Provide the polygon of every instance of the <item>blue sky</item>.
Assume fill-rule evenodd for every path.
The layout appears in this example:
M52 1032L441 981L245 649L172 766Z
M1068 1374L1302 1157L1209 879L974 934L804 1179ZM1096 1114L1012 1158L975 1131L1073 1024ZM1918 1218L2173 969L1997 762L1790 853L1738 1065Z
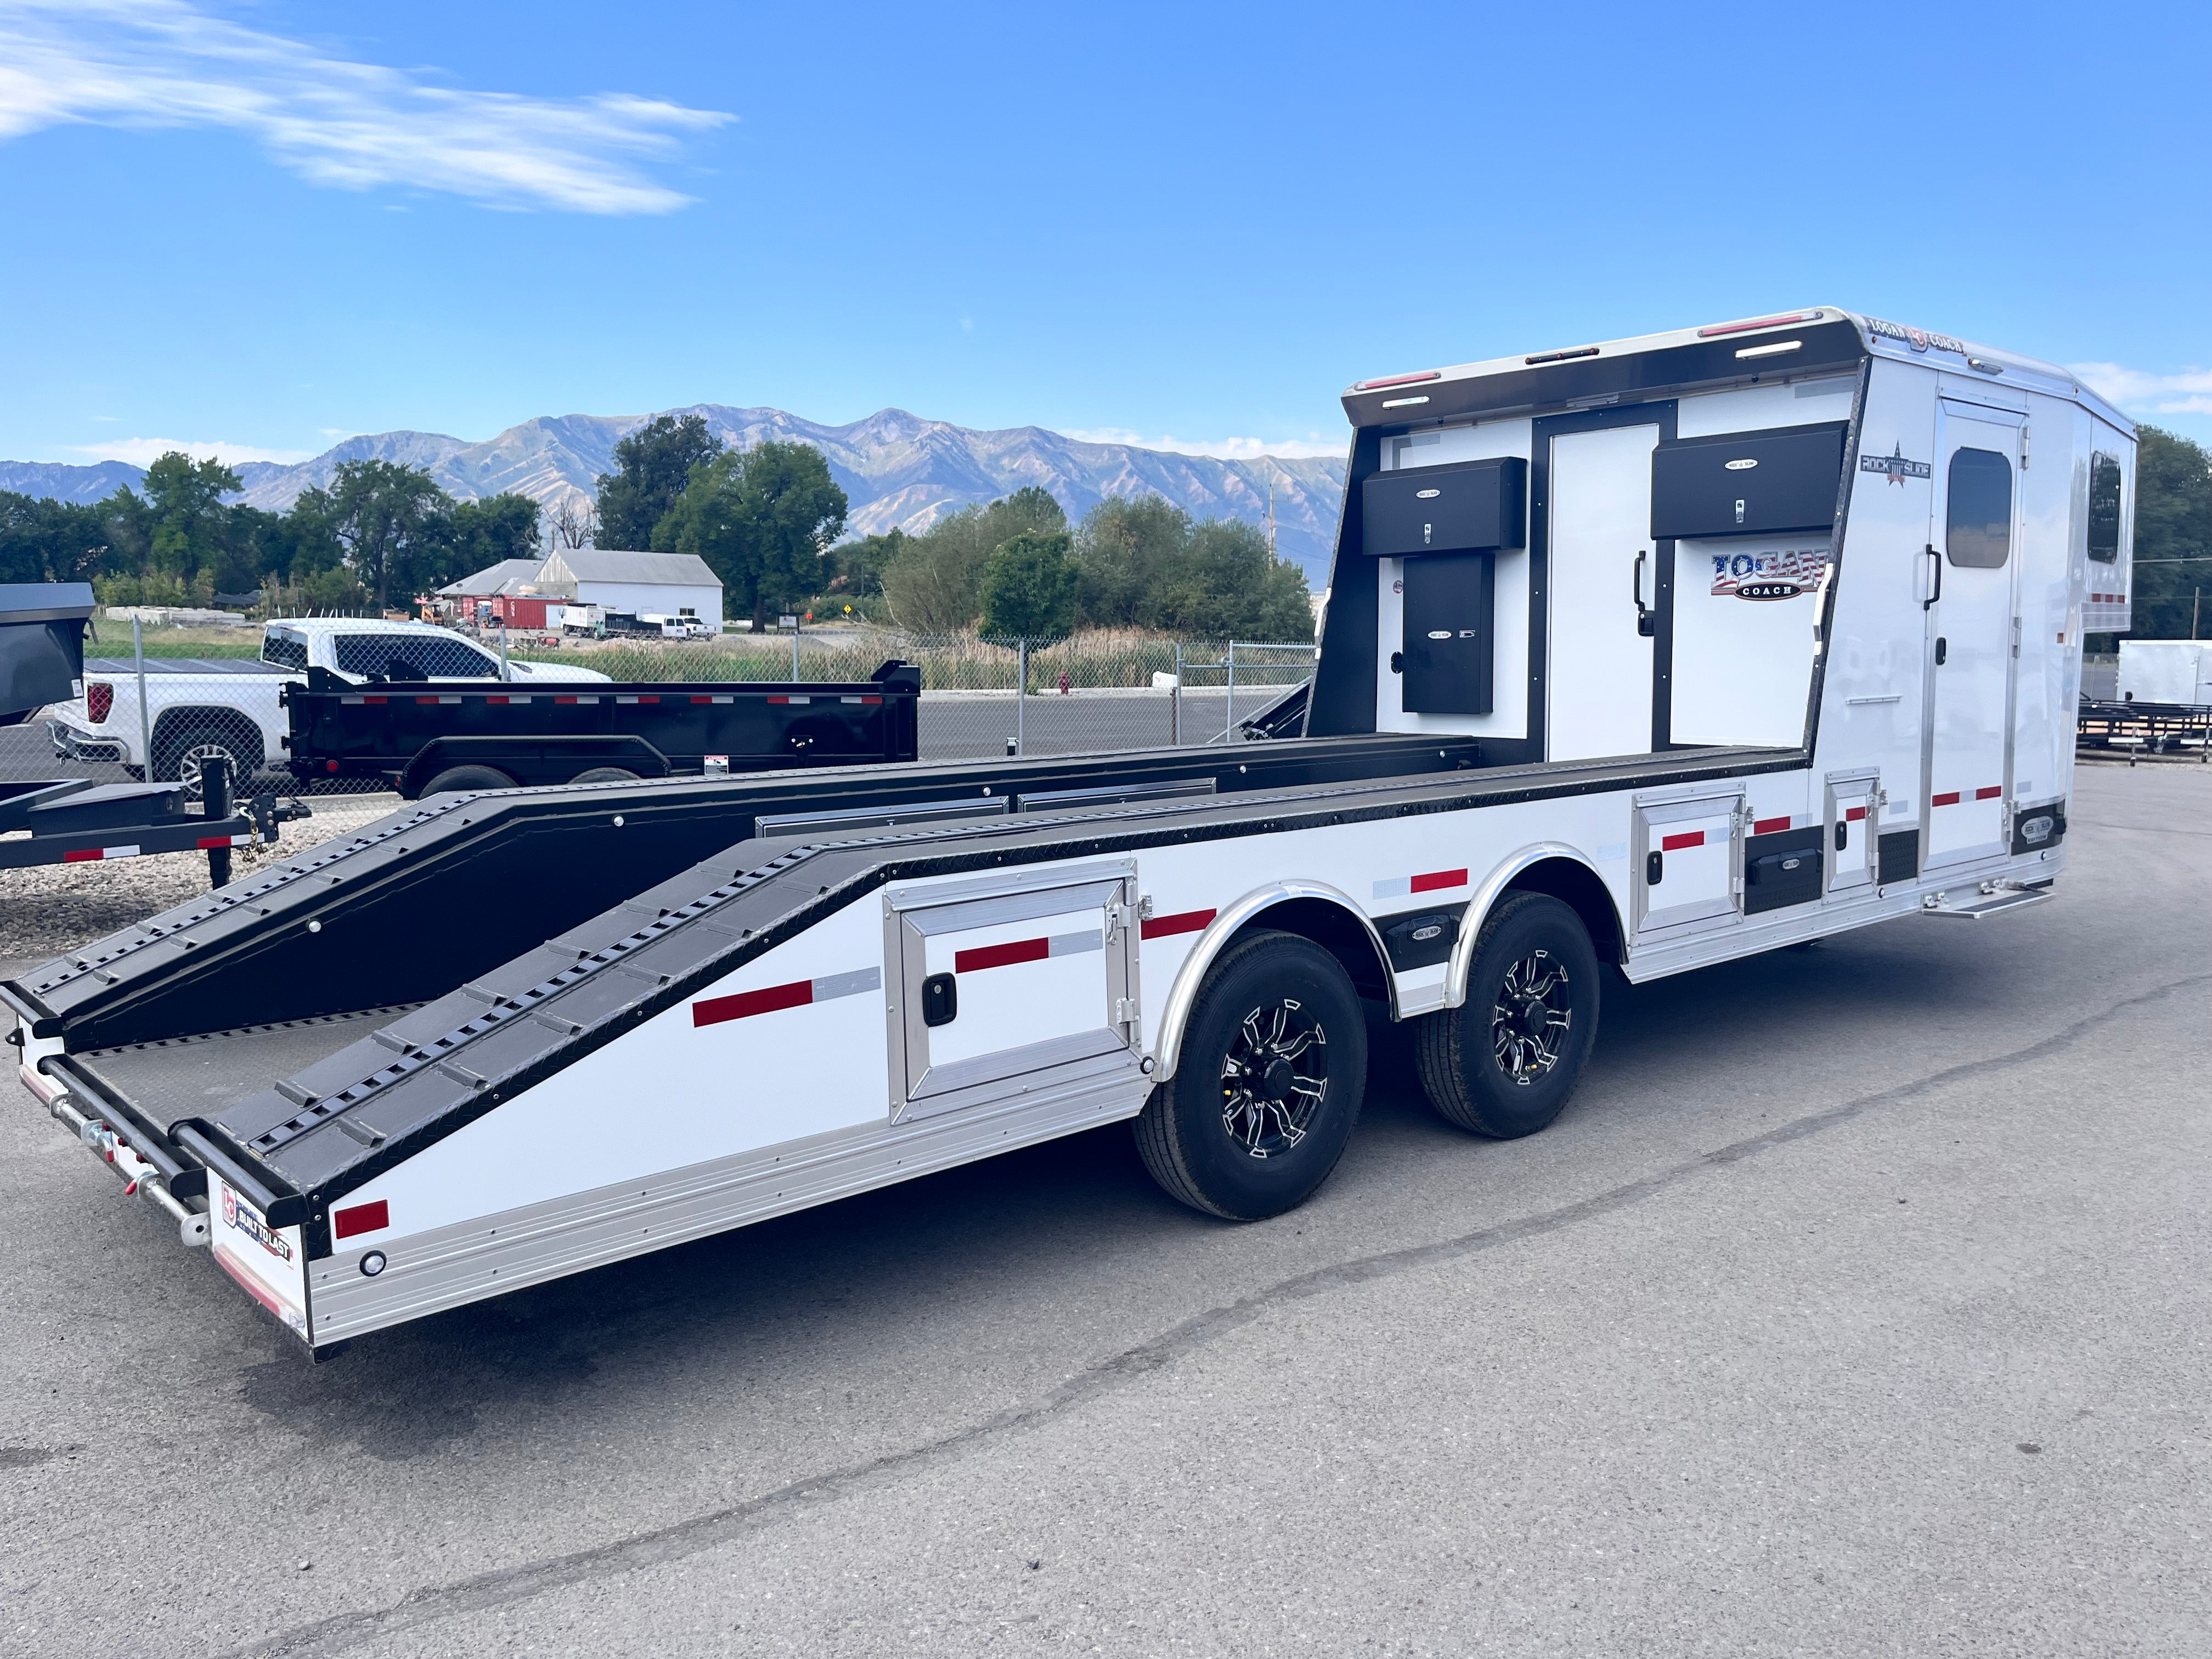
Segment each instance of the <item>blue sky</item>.
M892 405L976 427L1036 424L1221 453L1340 451L1337 393L1350 379L1825 301L2074 364L2086 364L2138 415L2212 441L2212 313L2201 130L2212 28L2204 8L1480 6L897 6L476 3L0 0L0 458L146 459L163 446L293 459L351 433L413 427L477 440L537 414L635 412L699 401L774 405L833 422Z

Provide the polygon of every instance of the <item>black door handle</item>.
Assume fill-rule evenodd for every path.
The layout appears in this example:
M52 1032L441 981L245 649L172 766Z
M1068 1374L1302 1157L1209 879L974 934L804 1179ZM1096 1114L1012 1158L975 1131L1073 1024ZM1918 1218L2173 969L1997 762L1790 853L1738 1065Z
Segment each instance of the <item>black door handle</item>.
M924 1025L934 1028L951 1023L957 1016L957 995L955 975L942 973L926 977L921 985Z
M1402 651L1395 651L1390 653L1389 665L1390 672L1395 674L1402 674L1404 665Z
M1938 636L1936 644L1935 660L1937 666L1945 665L1948 655L1948 640L1943 636Z
M1838 853L1847 850L1848 842L1848 821L1839 820L1834 824L1834 848Z
M1646 868L1646 877L1647 887L1660 884L1663 878L1663 852L1655 850L1647 854Z
M1656 616L1642 599L1641 579L1643 569L1649 555L1649 550L1639 550L1635 557L1632 573L1632 597L1638 612L1638 634L1643 637L1656 637Z

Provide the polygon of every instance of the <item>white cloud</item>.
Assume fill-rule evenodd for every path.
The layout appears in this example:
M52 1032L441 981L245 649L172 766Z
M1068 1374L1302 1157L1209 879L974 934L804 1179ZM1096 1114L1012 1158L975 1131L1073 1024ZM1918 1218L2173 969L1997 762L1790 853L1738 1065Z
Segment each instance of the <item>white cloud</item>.
M158 438L133 438L105 444L73 446L74 452L98 459L124 461L143 467L168 453L180 452L197 460L212 457L230 465L249 462L270 462L291 465L310 459L313 452L271 449L222 441L187 441Z
M2212 372L2194 368L2166 374L2152 374L2112 363L2094 362L2069 365L2069 370L2094 390L2124 409L2161 414L2212 414Z
M1340 458L1348 450L1348 441L1313 434L1305 439L1266 440L1242 436L1208 440L1188 440L1169 436L1151 437L1122 428L1093 428L1090 429L1064 429L1064 435L1080 441L1130 446L1162 452L1228 459Z
M690 199L643 174L629 159L672 155L679 136L719 127L734 117L620 93L561 100L430 85L421 73L328 57L307 44L206 15L182 0L0 0L0 140L67 122L137 128L218 125L254 136L279 162L316 183L355 189L389 185L451 193L485 205L613 215L669 213Z

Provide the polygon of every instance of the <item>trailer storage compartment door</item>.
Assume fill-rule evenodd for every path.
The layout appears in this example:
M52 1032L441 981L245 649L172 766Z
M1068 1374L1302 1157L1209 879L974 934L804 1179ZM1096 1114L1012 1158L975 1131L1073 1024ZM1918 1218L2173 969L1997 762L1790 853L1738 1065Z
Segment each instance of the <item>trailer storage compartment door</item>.
M1134 903L1134 866L1126 860L1067 871L1020 872L926 888L895 890L886 896L887 944L900 990L891 1010L892 1116L898 1122L991 1102L1136 1063L1137 1000L1135 931L1127 921Z
M1833 895L1854 894L1873 884L1877 873L1873 840L1877 832L1880 795L1878 775L1869 773L1850 775L1832 775L1826 783L1825 823L1827 827L1827 890Z
M1724 793L1637 803L1632 853L1636 861L1636 929L1638 936L1692 924L1732 922L1739 915L1741 870L1741 793L1733 790Z

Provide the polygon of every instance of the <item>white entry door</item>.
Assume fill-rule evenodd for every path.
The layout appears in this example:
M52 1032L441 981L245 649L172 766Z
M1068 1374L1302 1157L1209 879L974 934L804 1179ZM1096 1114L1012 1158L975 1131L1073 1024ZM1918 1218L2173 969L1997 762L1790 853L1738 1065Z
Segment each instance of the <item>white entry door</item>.
M2017 544L2020 426L2002 414L1946 402L1942 405L1929 559L1935 588L1927 661L1928 754L1925 869L1963 864L2004 853L2003 819L2009 781L2009 720L2015 647L2013 550Z
M1550 439L1547 679L1548 759L1565 759L1647 753L1652 745L1653 640L1639 634L1638 598L1649 604L1656 595L1656 567L1651 556L1651 463L1661 430L1656 422L1558 434Z

